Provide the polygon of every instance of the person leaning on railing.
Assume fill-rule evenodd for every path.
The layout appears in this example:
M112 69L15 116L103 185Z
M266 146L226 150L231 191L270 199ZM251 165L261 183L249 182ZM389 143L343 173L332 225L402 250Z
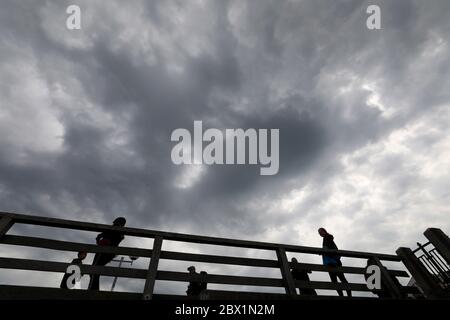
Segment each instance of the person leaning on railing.
M192 297L197 296L200 294L201 290L201 283L197 281L190 281L186 293L188 296ZM198 275L194 266L191 266L186 269L188 270L190 275Z
M207 295L207 283L206 279L207 273L206 271L201 271L200 274L196 272L195 266L191 266L186 269L188 270L190 275L200 275L202 280L198 281L191 281L188 286L186 293L189 297L195 298L199 298L202 300L206 299Z
M308 273L312 273L311 272L310 270L306 270L300 266L297 259L292 257L291 262L291 272L292 276L295 280L302 281L303 281L307 283L310 281ZM317 295L315 289L311 288L303 288L298 290L300 290L300 295L304 295L315 296Z
M97 245L102 246L112 246L117 247L124 238L123 232L118 231L108 230L99 234L96 238ZM113 260L116 254L110 253L97 253L94 258L92 265L95 266L104 266ZM91 275L91 278L88 290L99 290L99 275ZM126 218L122 217L114 219L113 226L117 226L122 227L126 225Z

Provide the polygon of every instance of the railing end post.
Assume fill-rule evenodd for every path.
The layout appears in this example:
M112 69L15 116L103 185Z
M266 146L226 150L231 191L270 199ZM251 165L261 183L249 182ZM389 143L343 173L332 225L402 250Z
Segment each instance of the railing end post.
M437 228L428 228L424 233L425 237L430 241L439 253L445 260L448 265L450 265L450 239L441 229Z
M429 272L419 259L418 259L410 248L401 247L396 250L397 255L401 258L403 263L410 273L412 277L425 294L426 298L430 299L434 299L438 298L442 296L442 290L438 284L433 278Z

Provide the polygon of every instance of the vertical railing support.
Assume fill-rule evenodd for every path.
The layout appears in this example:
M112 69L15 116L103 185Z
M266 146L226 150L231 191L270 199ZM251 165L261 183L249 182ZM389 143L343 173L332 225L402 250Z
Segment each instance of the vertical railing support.
M435 280L418 258L415 255L411 249L403 247L400 247L396 252L401 259L403 263L411 274L417 284L422 290L427 298L432 299L438 298L443 295L442 289Z
M144 300L151 300L153 295L154 286L155 284L158 266L160 256L161 252L163 237L155 237L154 241L152 254L151 259L149 265L148 271L144 288L143 297Z
M282 276L284 284L286 290L286 294L292 295L296 295L297 293L296 289L295 282L290 271L289 264L286 254L285 249L281 248L277 248L276 252L281 271Z
M430 241L442 257L444 258L448 265L450 265L450 239L441 229L435 228L428 228L424 233L425 237Z
M2 239L4 235L8 232L11 227L13 226L14 222L12 218L7 216L4 216L0 218L0 240Z

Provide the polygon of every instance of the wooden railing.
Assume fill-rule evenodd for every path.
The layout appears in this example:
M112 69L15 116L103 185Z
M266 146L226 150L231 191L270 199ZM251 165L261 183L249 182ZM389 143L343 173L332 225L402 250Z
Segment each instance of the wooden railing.
M145 286L141 295L141 299L152 299L156 280L189 282L194 281L205 281L210 284L259 286L284 288L286 294L270 294L265 296L283 298L300 298L296 289L308 288L330 290L370 291L365 283L337 283L322 281L297 281L293 279L286 253L298 253L315 255L336 254L345 257L364 259L374 258L379 266L383 266L382 261L400 262L401 258L397 255L341 250L330 250L311 247L231 239L193 235L125 227L117 227L108 225L4 212L0 212L0 244L30 247L73 252L83 251L91 253L112 253L116 255L123 255L150 258L149 267L145 269L104 266L80 265L82 274L111 276L128 278L145 279ZM152 248L112 247L27 236L7 234L11 227L16 224L33 225L57 228L97 232L101 232L109 230L119 231L126 236L149 238L154 240ZM267 268L275 268L280 270L282 278L273 278L210 274L203 276L180 272L160 270L159 263L160 259ZM264 259L178 252L162 250L162 243L167 240L188 243L204 244L231 247L269 250L276 253L277 259ZM60 262L0 257L0 268L9 269L31 270L64 273L69 264ZM416 292L415 288L401 286L400 288L392 284L392 277L409 277L408 273L402 270L390 270L382 267L382 276L392 297L400 297L409 292ZM338 267L329 267L319 264L310 264L300 263L301 267L307 270L322 272L330 271L361 275L365 274L365 268L348 266ZM244 293L232 292L235 296L247 298L262 297L264 293ZM69 295L68 291L75 291L80 295L80 290L55 289ZM12 290L0 290L0 298ZM217 297L221 298L228 297L222 291ZM214 297L213 291L210 297Z

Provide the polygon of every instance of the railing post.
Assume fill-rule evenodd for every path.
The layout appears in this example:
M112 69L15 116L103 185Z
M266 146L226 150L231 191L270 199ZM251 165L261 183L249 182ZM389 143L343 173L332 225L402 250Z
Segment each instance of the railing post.
M292 295L296 295L297 293L296 289L295 282L290 271L289 264L286 254L285 249L281 248L277 248L276 252L280 267L283 280L285 286L286 294Z
M4 216L0 218L0 240L2 239L4 235L8 232L11 227L13 226L14 222L12 218L7 216Z
M403 298L403 294L400 287L394 282L393 277L395 276L390 275L388 270L384 267L378 257L375 257L374 260L376 264L379 268L381 273L381 279L382 279L381 283L386 286L386 288L382 288L382 291L384 289L388 291L391 295L391 297L396 298Z
M441 229L435 228L428 228L424 233L425 237L430 241L442 257L444 258L448 265L450 265L450 239Z
M144 288L143 297L144 300L148 300L152 299L154 287L156 279L157 272L159 260L161 252L163 238L159 236L154 239L153 249L151 259L149 265L148 271Z
M442 289L435 280L425 267L415 255L411 249L403 247L400 247L396 252L401 259L403 263L411 274L417 284L422 290L427 298L432 299L437 298L443 294Z

